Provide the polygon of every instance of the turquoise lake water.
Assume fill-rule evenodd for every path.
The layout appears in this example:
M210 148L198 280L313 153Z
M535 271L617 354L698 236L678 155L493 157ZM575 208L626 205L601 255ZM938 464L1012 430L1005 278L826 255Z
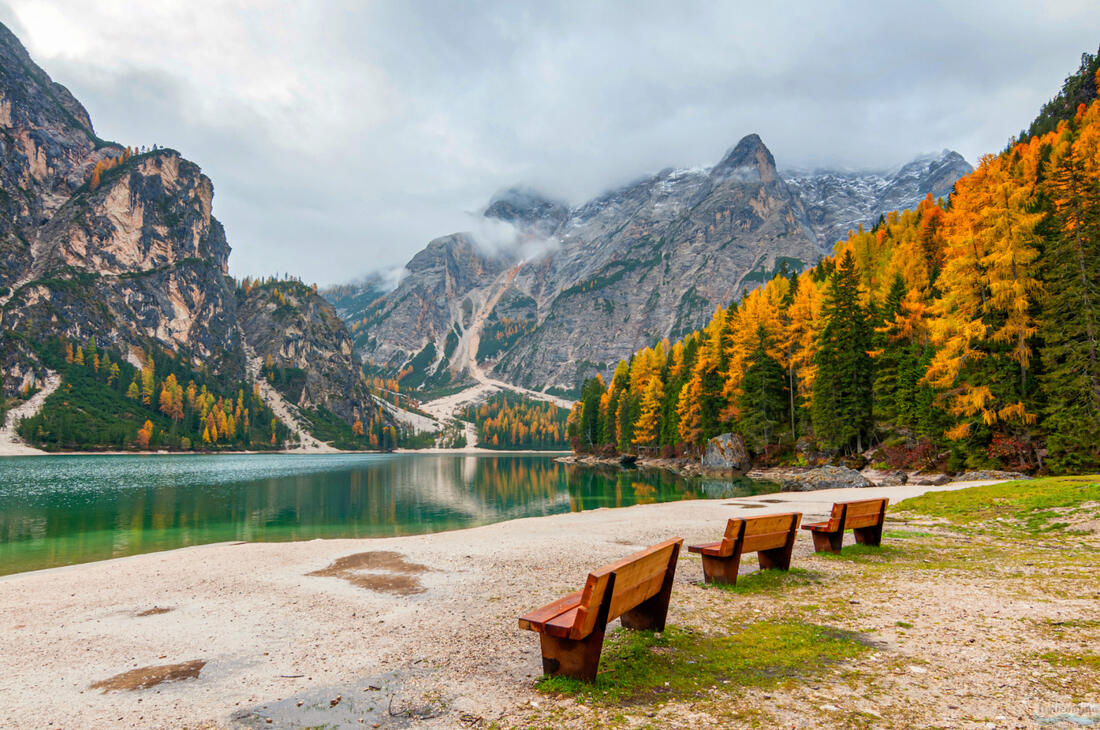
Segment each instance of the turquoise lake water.
M0 575L220 541L283 541L319 538L396 536L456 529L522 517L685 499L741 496L775 490L775 486L742 480L735 483L686 479L660 471L599 470L556 463L551 455L498 455L376 454L298 455L187 455L48 456L0 458Z

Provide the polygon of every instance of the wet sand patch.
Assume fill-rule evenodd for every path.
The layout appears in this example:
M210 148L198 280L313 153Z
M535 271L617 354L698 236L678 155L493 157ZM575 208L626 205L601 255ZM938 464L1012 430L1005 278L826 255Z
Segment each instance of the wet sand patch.
M334 561L326 568L308 573L308 576L340 578L365 589L399 595L411 595L426 592L416 575L432 570L430 567L408 561L401 553L393 551L371 551L345 556Z
M130 691L149 688L167 682L189 679L197 679L206 662L202 660L193 660L188 662L156 666L143 667L124 672L107 679L91 684L88 689L100 689L104 693L111 691Z
M135 613L135 617L143 617L164 614L173 611L175 607L163 607L155 606L152 608Z

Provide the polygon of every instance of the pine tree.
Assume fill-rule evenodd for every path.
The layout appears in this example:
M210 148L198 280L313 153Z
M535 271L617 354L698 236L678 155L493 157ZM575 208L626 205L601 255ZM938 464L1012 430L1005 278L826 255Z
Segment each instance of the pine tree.
M582 396L581 400L582 406L579 433L580 443L585 451L594 451L598 443L600 414L599 412L600 398L606 390L602 379L598 374L596 377L586 380L582 388Z
M787 374L777 360L770 355L771 343L770 337L764 326L760 325L757 331L757 346L748 359L748 366L742 379L738 401L739 418L738 429L750 449L760 453L766 445L774 441L779 431L783 428L788 406Z
M1050 465L1060 471L1083 471L1100 467L1100 165L1096 156L1100 150L1100 107L1094 106L1079 133L1064 127L1049 159L1044 191L1054 208L1054 229L1046 247L1045 295L1042 302L1042 338L1044 342L1042 389L1047 402L1045 424Z
M874 413L877 421L894 422L897 416L897 404L896 395L899 385L899 374L900 362L909 348L908 343L902 340L901 329L898 319L902 310L902 302L906 293L905 281L900 274L896 274L880 311L881 319L873 334L875 378L874 383Z
M871 330L864 307L860 303L859 281L854 259L850 252L846 251L830 280L822 310L825 323L815 361L817 368L813 391L812 418L815 435L820 442L830 448L845 449L853 445L862 452L864 440L872 431L873 364L869 355Z

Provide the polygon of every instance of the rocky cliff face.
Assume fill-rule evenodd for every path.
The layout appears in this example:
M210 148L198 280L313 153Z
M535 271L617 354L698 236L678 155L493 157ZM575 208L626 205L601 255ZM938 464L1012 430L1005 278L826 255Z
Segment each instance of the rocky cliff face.
M212 215L213 185L197 166L170 149L138 153L96 137L87 113L65 88L50 80L7 29L0 25L0 322L4 332L0 347L4 394L13 395L45 374L37 353L38 344L58 335L85 343L93 334L102 347L126 353L136 365L150 347L174 352L196 370L202 369L233 384L246 378L245 346L303 374L295 402L309 409L324 407L350 424L371 403L346 327L329 304L297 282L281 282L285 300L276 307L260 288L240 298L228 271L229 246L222 226Z
M375 411L362 376L362 365L354 350L348 331L333 307L311 288L292 280L262 283L237 290L238 301L237 312L242 333L252 355L271 367L294 372L294 377L277 381L276 386L294 405L307 410L328 409L350 424L357 418L367 419L368 410Z
M131 156L131 151L96 138L88 114L67 91L35 66L12 33L0 26L0 266L0 315L6 333L3 357L7 393L13 393L37 372L33 344L58 334L82 341L93 335L109 347L137 354L154 342L216 372L243 375L232 285L227 276L228 245L221 225L211 215L213 186L197 167L169 149ZM113 165L94 180L93 167L108 160Z
M913 206L927 194L944 195L969 167L955 152L917 160L891 173L847 173L828 171L782 175L759 136L746 136L712 168L662 171L572 208L527 189L514 189L495 196L483 214L515 227L515 244L503 252L486 253L464 234L437 239L413 259L398 289L360 308L346 290L341 292L342 312L356 333L355 344L366 360L391 373L410 368L429 374L469 369L461 347L475 328L480 333L477 361L495 376L524 387L572 389L583 379L663 336L673 337L702 326L718 304L725 305L785 268L796 272L815 261L852 227L872 225L881 213Z

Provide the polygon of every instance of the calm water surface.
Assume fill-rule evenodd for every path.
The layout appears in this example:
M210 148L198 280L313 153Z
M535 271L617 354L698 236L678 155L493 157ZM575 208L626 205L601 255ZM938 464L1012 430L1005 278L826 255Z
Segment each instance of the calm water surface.
M456 529L521 517L685 499L739 496L777 489L772 485L749 482L702 482L655 471L597 470L555 463L552 456L530 455L473 456L413 454L349 455L100 456L52 456L0 458L0 575L220 541L282 541L318 538L394 536Z

